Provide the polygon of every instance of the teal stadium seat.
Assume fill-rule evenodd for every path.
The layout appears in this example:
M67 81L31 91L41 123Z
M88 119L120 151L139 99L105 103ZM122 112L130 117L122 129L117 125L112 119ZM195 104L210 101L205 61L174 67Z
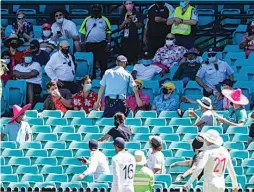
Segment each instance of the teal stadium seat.
M102 133L92 134L94 133L87 133L84 138L83 141L87 142L93 139L97 140L101 138L103 135Z
M34 38L39 39L41 37L42 31L42 26L37 25L33 25Z
M68 182L68 176L65 174L49 174L45 180L47 182L55 182L57 188L59 188L61 184L61 183L66 182Z
M131 129L133 134L140 133L148 133L146 134L150 133L150 129L146 126L131 126Z
M21 180L22 182L25 181L29 182L29 185L34 186L35 183L40 182L44 182L44 179L42 174L30 174L28 173L24 175Z
M77 52L74 54L76 65L77 65L75 77L76 80L81 80L85 75L89 75L92 76L94 57L92 52Z
M83 165L85 167L81 162L82 161L80 161L75 157L65 157L65 159L64 157L61 163L61 164L64 168L65 170L65 167L72 165L75 166L73 165L79 166Z
M44 165L41 170L40 173L44 175L45 175L44 178L48 175L52 173L55 174L63 174L63 167L60 165L54 166L48 165Z
M157 126L166 126L166 120L163 118L147 118L144 124L146 126L152 127Z
M36 187L40 189L49 187L49 186L53 188L56 188L56 186L54 182L36 182L34 186L35 189Z
M160 115L159 113L159 118L164 118L168 121L174 117L177 117L178 119L179 116L176 111L161 111Z
M25 116L27 117L34 118L38 118L38 111L36 110L29 110L25 112Z
M31 165L31 161L29 157L10 157L9 162L8 160L8 165L17 166L21 165L25 165L27 166Z
M26 118L27 124L28 122L30 126L37 125L44 125L44 123L43 119L39 118Z
M8 148L4 149L4 151L2 152L2 156L5 157L10 157L8 158L13 157L23 157L24 155L23 151L20 149L9 149Z
M15 174L0 174L0 179L5 189L6 187L7 189L7 185L8 186L10 182L18 182L19 180L18 181L18 176Z
M40 133L52 133L52 131L51 126L47 125L34 125L30 128L32 129L33 138L37 138L35 137Z
M107 175L103 174L102 176L101 174L97 180L97 182L110 183L114 182L113 181L113 175Z
M185 142L189 142L190 140L194 140L195 139L197 135L195 134L188 133L183 136L181 141Z
M186 150L180 149L176 152L175 157L184 157L190 159L195 155L195 152L192 150Z
M140 150L141 148L141 144L138 142L126 142L125 148L127 149L131 149Z
M76 111L72 110L68 110L64 115L65 118L86 118L86 112L84 110Z
M140 118L126 118L126 120L125 124L129 126L141 126L142 124L142 122Z
M58 118L50 117L46 120L46 124L45 122L46 125L51 125L51 127L53 127L59 125L67 125L68 123L67 124L67 119L62 118Z
M56 166L58 163L56 157L38 157L35 162L34 165L43 166L43 165L47 165Z
M157 118L157 112L155 111L144 111L140 110L136 113L135 118Z
M154 178L155 183L162 183L164 188L168 189L170 186L172 182L172 179L170 174L156 174Z
M35 139L37 141L41 141L43 146L44 146L47 141L57 141L58 139L57 134L55 133L39 133Z
M95 110L91 111L88 115L88 118L92 118L97 119L102 117L103 113L103 111L93 111ZM93 82L95 81L93 80L92 85L93 83L93 85L94 87L94 83Z
M211 129L214 130L216 130L218 133L223 134L223 128L220 126L204 126L201 131L203 133L204 133Z
M49 152L49 150L58 149L66 149L67 147L66 148L66 143L63 141L47 141L44 147L45 150L46 148Z
M166 143L176 142L180 141L180 137L179 134L174 133L170 134L166 134L162 133L161 135L160 133L160 137L161 137L163 141L168 142Z
M165 134L169 134L174 133L173 127L169 126L154 126L151 131L152 134L160 134L164 133Z
M82 125L94 125L93 119L89 118L73 118L70 124L70 125L74 125L75 127L76 128L81 126Z
M203 88L195 81L189 81L185 88L184 87L183 95L202 95L203 93Z
M13 170L11 165L2 165L0 166L1 174L13 174Z
M114 149L114 147L113 142L99 142L99 149Z
M6 149L4 148L13 149L17 149L17 142L13 141L2 141L1 144L1 149Z
M16 182L11 182L8 187L9 189L10 187L13 191L16 187L17 188L20 190L23 189L28 190L29 186L30 188L29 182L20 182L14 183Z
M245 148L244 144L241 142L224 142L223 146L228 149L231 150L233 149L238 150L244 150Z
M75 133L75 127L72 125L63 126L59 125L58 127L58 125L54 128L53 132L56 133L58 133L59 137L60 136L64 133Z
M232 140L234 142L243 142L243 143L247 144L248 138L248 134L235 134Z
M39 174L39 170L37 166L38 165L25 166L27 165L19 165L19 166L16 170L16 174L20 175L24 176L23 175L27 173L32 174Z
M79 158L84 157L90 157L90 151L87 147L87 149L78 149L75 155L75 157Z
M72 141L69 146L69 149L87 149L88 147L88 142L79 141L81 142L76 141Z
M89 133L99 133L100 131L99 127L96 125L92 125L94 126L80 126L80 127L77 132L78 133L84 134Z
M5 165L5 158L1 156L0 159L0 163L1 165Z
M234 32L233 35L233 44L235 45L239 45L241 42L244 36L246 35L247 25L238 25L238 26Z
M63 116L62 112L59 110L43 110L41 114L41 117L46 117L61 118Z

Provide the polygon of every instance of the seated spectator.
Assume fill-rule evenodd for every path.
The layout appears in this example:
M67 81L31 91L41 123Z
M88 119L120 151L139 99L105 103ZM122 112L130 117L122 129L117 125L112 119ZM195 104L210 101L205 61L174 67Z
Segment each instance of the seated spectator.
M234 82L229 79L226 79L220 83L222 85L221 90L221 91L224 90L232 90L233 88L233 86ZM223 95L223 110L228 110L233 107L231 102Z
M17 12L16 17L16 23L13 23L12 27L12 31L11 33L16 35L20 38L24 38L25 42L29 42L30 39L33 38L34 35L33 30L33 24L30 22L26 21L26 18L24 13L22 12Z
M179 63L184 55L187 51L187 49L181 46L175 45L175 37L173 34L169 33L166 37L166 42L164 46L158 49L153 59L153 63L163 64L164 65L168 68L170 69L173 65L179 65Z
M172 111L177 110L179 104L172 95L175 89L175 85L173 83L169 82L164 84L163 83L162 90L162 94L159 95L155 97L153 102L152 109L152 110L156 110L158 114L162 111Z
M62 40L59 46L60 50L52 55L49 60L45 67L45 71L51 80L56 81L59 87L69 89L72 93L72 94L76 93L76 87L74 83L75 71L75 65L74 61L72 57L69 53L70 43L69 45L68 41Z
M146 52L145 51L144 57L145 58L141 60L141 63L135 65L133 71L132 70L132 75L134 79L147 80L152 80L153 78L156 74L160 74L162 77L166 71L156 65L152 65L152 59L151 61L148 57L148 53Z
M89 77L88 75L84 77L81 84L82 86L82 90L76 94L72 100L72 105L75 111L76 110L85 110L87 115L88 114L93 110L97 110L96 109L94 106L94 105L97 100L97 98L98 94L91 90L92 88L92 86L90 76Z
M183 54L185 55L183 56L187 58L185 62L179 66L173 78L173 80L182 80L184 84L185 87L190 80L195 80L195 78L196 74L199 69L201 65L201 64L196 61L196 59L198 56L198 52L194 49L190 49L187 53Z
M127 97L126 102L127 106L136 114L138 110L149 110L150 108L150 97L149 95L142 92L143 85L143 81L141 80L136 79L135 81L136 85L134 88L134 94L130 96Z
M114 115L114 123L115 127L113 128L106 134L98 140L102 142L105 141L111 137L113 138L113 140L118 137L120 137L124 139L125 141L129 141L132 133L131 128L127 126L125 126L125 115L123 113L119 112Z
M52 52L55 50L56 50L58 44L56 40L54 39L53 34L51 29L51 25L48 23L44 23L42 26L42 35L40 39L38 39L38 40L40 44L40 49L44 51L45 51L50 54Z
M213 94L213 90L217 84L218 85L221 82L228 78L233 79L233 70L225 61L219 60L217 53L215 49L216 48L210 48L208 52L208 59L205 64L202 64L196 75L196 80L199 85L204 88L204 96L208 97Z
M198 116L193 110L189 110L189 116L192 116L197 120L194 125L198 127L199 131L201 131L204 126L216 126L216 120L213 114L212 108L213 110L212 103L211 99L207 97L203 97L201 100L197 100L198 104L199 104L202 111L201 117Z
M70 20L67 19L68 13L66 10L57 10L52 13L52 17L54 18L56 22L52 24L51 30L52 29L53 36L56 40L61 39L69 39L69 38L73 39L76 50L77 51L81 51L80 40L80 38L77 29L76 24Z
M9 70L6 64L6 60L2 59L1 60L0 66L1 64L0 69L0 76L1 76L5 73L9 71ZM3 84L2 86L2 81L0 81L0 99L2 96L2 90Z
M240 48L245 50L246 56L247 57L249 56L251 52L254 52L254 21L252 21L248 27L247 30L247 35L243 37L242 41L239 46Z
M2 70L1 77L1 81L2 79L1 83L3 80L4 85L6 84L9 79L11 79L11 78L13 74L10 74L9 68L8 67L10 66L11 58L10 60L11 56L11 55L8 51L4 51L1 56L1 61L3 60L6 67L5 66L5 70Z
M195 52L197 53L197 55L195 59L196 62L200 64L203 64L204 62L204 61L201 55L202 55L201 52L200 48L196 46L192 47L194 48L190 48L196 51ZM180 66L182 63L185 63L187 58L184 56L180 62Z
M252 122L252 123L249 129L249 132L248 145L253 141L254 137L254 121L253 121ZM248 116L248 118L251 118L253 120L254 119L254 112L251 112Z
M17 37L17 35L13 34L15 35L10 35L10 37L9 38L5 40L4 45L9 48L7 51L10 55L10 63L8 65L9 73L7 74L3 74L1 77L1 79L4 81L5 85L7 81L13 79L13 68L16 67L14 66L23 62L23 54L22 52L17 50L17 48L23 44L24 42ZM7 53L4 54L7 55Z
M31 49L26 49L23 51L24 57L24 63L19 64L14 67L13 76L17 79L21 79L26 80L27 84L27 102L33 105L32 106L32 108L37 101L35 99L36 95L38 97L40 94L42 90L41 86L42 80L42 73L40 64L32 61L32 53Z
M30 49L32 50L33 58L32 56L33 61L38 62L41 66L43 65L45 66L50 59L49 53L47 53L47 52L40 49L40 45L38 41L39 40L32 40L30 43Z
M32 141L32 131L29 124L24 120L24 115L27 110L31 107L31 104L27 104L22 108L16 105L13 106L13 116L6 126L4 127L2 132L1 135L1 139L2 141L7 134L9 138L9 141L24 142L28 141L26 142Z
M68 111L67 110L72 108L71 104L72 100L72 96L71 92L67 89L58 89L57 83L54 81L51 80L46 84L47 90L50 94L46 99L44 102L44 106L43 107L44 110L60 110L64 113Z

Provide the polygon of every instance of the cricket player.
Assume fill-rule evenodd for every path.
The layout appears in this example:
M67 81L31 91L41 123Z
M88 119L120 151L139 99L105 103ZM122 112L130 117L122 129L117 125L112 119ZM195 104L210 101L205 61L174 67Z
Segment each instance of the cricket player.
M203 192L224 192L225 188L225 182L224 177L225 169L227 168L231 178L232 186L232 192L238 192L238 185L235 172L232 163L230 155L226 148L222 147L223 141L219 134L216 130L209 130L205 133L200 134L204 139L206 147L203 153L203 157L201 157L196 168L194 172L187 183L185 184L184 189L186 189L191 186L192 182L196 179L204 168L204 177Z
M125 150L125 142L123 138L118 137L114 140L113 144L115 149L118 154L113 157L112 159L113 177L112 192L134 192L134 178L136 167L136 162L134 156L129 153L129 152Z

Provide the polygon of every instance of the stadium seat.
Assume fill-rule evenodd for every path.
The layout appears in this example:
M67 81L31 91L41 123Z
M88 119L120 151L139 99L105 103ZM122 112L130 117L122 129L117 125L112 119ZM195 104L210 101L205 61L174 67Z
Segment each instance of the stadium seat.
M7 95L7 91L3 86L2 88L1 103L1 109L0 113L2 117L6 112L8 109L7 103L8 104L7 98L8 100Z
M113 142L99 142L99 149L114 149L114 147Z
M64 133L75 133L75 127L73 125L69 125L65 126L59 125L58 127L58 125L54 128L53 132L58 134L60 136Z
M165 165L166 167L170 167L170 165L176 162L185 161L185 158L183 157L169 157L165 158Z
M254 173L254 167L249 167L246 172L247 173L245 173L248 180L251 178L252 175L253 177Z
M13 174L13 170L11 165L2 165L0 166L1 174Z
M125 147L127 149L131 149L140 150L141 148L141 144L138 142L126 142Z
M58 161L61 156L61 158L66 157L73 157L73 154L71 150L69 149L54 149L51 154L52 157L57 157ZM59 164L59 161L58 162Z
M37 141L41 141L43 146L44 146L47 141L57 141L58 139L57 134L55 133L39 133L35 139Z
M77 131L77 133L83 134L90 133L100 133L100 130L98 126L96 125L92 125L94 126L80 126L80 127Z
M195 154L196 153L192 150L186 150L180 149L176 152L175 157L183 157L191 159Z
M176 111L161 111L160 115L159 113L159 118L164 118L168 121L174 117L180 118L179 117L179 116Z
M19 190L23 189L28 190L29 186L30 188L29 182L20 182L14 183L16 182L10 182L10 185L9 183L8 188L10 188L15 191L16 188L20 189Z
M248 152L249 150L250 156L254 153L254 142L251 142L247 148Z
M43 119L39 118L26 118L27 124L28 122L30 126L37 125L44 125Z
M232 140L234 142L240 142L247 143L248 139L248 134L235 134Z
M140 118L126 118L126 120L125 124L128 126L141 126L142 124L142 122Z
M103 151L101 151L105 154L106 158L107 156L109 160L118 153L114 150L116 149L111 150L113 149L103 149Z
M237 181L239 185L240 183L240 187L243 189L245 189L247 180L245 175L237 175ZM227 176L225 179L225 183L227 187L227 183L230 187L232 183L231 180L230 176Z
M216 130L218 133L223 134L223 128L220 126L204 126L201 131L203 133L204 133L211 129Z
M103 128L102 129L101 133L104 134L106 134L114 127L110 126L106 126Z
M18 181L18 176L15 174L0 174L0 179L3 184L4 188L8 188L6 187L8 186L10 182L18 182L19 180Z
M44 147L44 149L47 149L49 151L55 149L66 149L66 143L63 141L47 141L47 142Z
M176 133L180 134L181 135L188 133L195 134L199 133L198 132L198 128L195 126L179 126L176 131Z
M234 30L236 26L238 26L240 24L241 20L240 19L236 19L226 18L225 19L221 21L221 24L224 29L229 30ZM222 15L228 15L226 14L232 15L234 15L232 14L236 15L240 14L240 9L223 9L221 12Z
M63 174L63 167L60 165L54 166L48 165L44 165L41 170L40 173L44 175L45 175L44 178L49 174L53 173L54 174Z
M6 149L4 148L13 149L17 149L17 142L13 141L2 141L1 144L1 149Z
M1 165L5 165L5 158L1 156L0 159L0 163Z
M45 118L43 117L49 118L47 117L57 118L61 118L63 115L61 111L59 110L43 110L41 114L41 117Z
M172 179L170 174L156 174L154 178L155 183L162 183L164 188L168 189L170 186L172 182Z
M245 148L244 144L241 142L224 142L223 146L228 149L230 150L234 149L239 150L244 150Z
M30 149L26 152L26 156L31 158L40 157L48 157L48 151L45 149Z
M90 111L90 113L88 114L88 118L92 118L97 119L102 117L103 113L103 111L95 111L94 110ZM92 83L93 85L94 87L94 83Z
M169 123L169 125L176 126L188 126L192 125L190 118L172 118Z
M45 181L48 182L55 182L57 188L61 187L60 186L60 183L64 182L68 182L68 178L66 174L54 174L52 173L48 175Z
M34 184L38 182L42 182L44 181L43 176L42 174L30 174L29 173L25 174L22 178L21 181L25 181L29 182L29 184L33 186Z
M76 111L72 110L68 110L64 115L64 118L86 118L86 112L84 110Z
M8 148L4 149L4 151L2 152L2 156L5 157L10 157L8 158L13 157L23 157L24 155L23 151L20 149L9 149Z
M67 125L68 123L67 124L67 119L62 118L58 118L50 117L46 120L46 124L45 122L46 125L51 125L51 127L53 127L59 125Z
M146 126L131 126L131 129L133 134L140 133L150 133L150 129Z
M63 182L62 184L61 182L60 188L64 189L68 188L72 190L70 191L74 191L74 188L78 190L81 188L82 188L82 183L80 182Z
M249 134L249 130L247 126L229 126L226 132L228 134L229 134L231 141L233 137L235 134Z
M29 110L25 112L25 116L27 117L34 118L38 118L38 111L36 110Z
M234 52L243 52L243 49L241 49L240 50L239 45L226 45L224 48L223 53Z
M251 189L253 189L254 181L254 175L252 176L251 177L247 183L246 184L246 188Z
M203 88L195 81L189 81L185 88L184 87L183 95L202 95L203 93Z
M11 118L5 117L3 117L0 119L1 125L5 125L9 123L7 122L9 122Z
M29 157L11 157L9 160L8 165L13 165L11 166L16 165L14 166L23 165L29 166L31 165L31 161Z
M231 150L230 153L231 157L236 159L237 161L237 165L241 165L241 164L243 160L244 159L249 158L249 152L246 150Z
M247 159L244 159L241 165L241 166L245 168L245 167L249 168L247 167L254 167L254 159L249 158L245 158Z
M81 141L81 134L77 133L63 133L59 140L62 141L69 142L70 143L72 141Z
M76 126L87 125L94 125L93 120L94 119L88 118L73 118L70 124L70 125L74 125L76 128Z
M81 80L85 75L89 75L92 76L94 57L92 52L77 52L74 54L76 65L77 65L76 70L75 79L77 80Z
M173 127L169 126L156 126L152 128L151 133L156 135L157 134L164 134L162 133L169 134L174 133Z
M89 149L78 149L74 157L79 157L77 158L82 157L90 157L90 153L91 154Z
M168 149L172 150L173 154L175 154L178 149L191 150L192 150L192 149L191 145L187 142L173 142L169 145Z
M136 113L135 118L157 118L157 112L155 111L144 111L140 110Z
M196 134L192 134L188 133L184 135L181 141L185 142L189 142L191 140L195 139L197 135Z
M155 126L166 126L166 120L163 118L147 118L144 124L146 126L154 127Z
M200 17L199 15L199 26L202 26L203 27L204 25L205 29L203 30L207 30L212 29L212 26L214 25L212 25L215 20L214 14L215 12L215 10L211 9L202 9L198 8L197 11L198 15L202 14L201 15Z
M37 138L35 137L40 133L51 133L52 131L51 126L47 125L34 125L30 128L32 129L33 137L33 138Z
M71 150L77 149L75 150L80 149L87 149L88 147L88 142L79 141L81 142L76 141L72 141L69 146L69 149L73 149Z
M87 133L84 138L83 141L87 142L93 139L97 140L101 138L103 135L104 134L99 133L95 134L91 133Z
M32 174L39 174L39 170L37 166L38 165L25 166L27 165L20 165L16 170L16 174L22 175L22 176L27 173Z
M56 157L38 157L35 162L34 164L40 166L47 165L56 166L58 163Z
M40 189L44 188L49 187L49 186L53 188L54 187L55 189L56 186L54 182L36 182L34 186L34 188L39 188Z

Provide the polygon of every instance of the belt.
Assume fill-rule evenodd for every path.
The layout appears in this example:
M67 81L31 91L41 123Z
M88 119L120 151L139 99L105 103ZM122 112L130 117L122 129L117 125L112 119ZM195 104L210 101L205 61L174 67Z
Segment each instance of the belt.
M111 99L119 99L124 100L126 98L124 96L118 95L109 95L108 97Z

